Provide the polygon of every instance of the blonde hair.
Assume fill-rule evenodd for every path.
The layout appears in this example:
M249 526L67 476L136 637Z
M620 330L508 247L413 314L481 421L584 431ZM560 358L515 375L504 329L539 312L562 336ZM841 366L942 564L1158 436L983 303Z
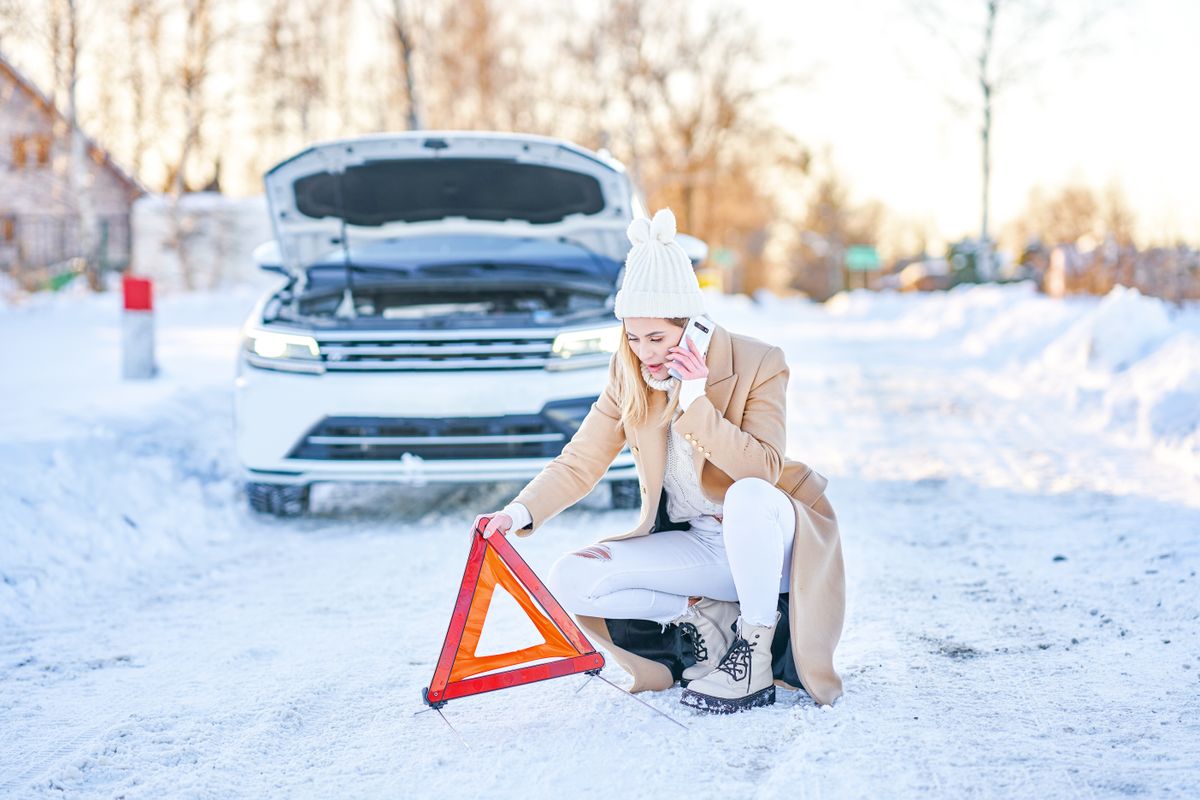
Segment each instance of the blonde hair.
M622 334L616 355L616 389L623 423L629 426L640 426L648 419L650 408L650 392L657 391L647 384L641 372L641 362L630 346L627 336L622 325ZM679 381L673 380L667 395L667 402L656 423L664 426L673 421L678 404ZM689 318L666 318L668 323L681 329L687 325Z

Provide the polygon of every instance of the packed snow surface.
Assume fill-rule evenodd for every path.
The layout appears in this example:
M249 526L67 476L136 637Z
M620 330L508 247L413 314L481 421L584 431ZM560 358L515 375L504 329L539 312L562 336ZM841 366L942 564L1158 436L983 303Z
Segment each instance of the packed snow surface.
M793 299L708 296L710 314L726 328L782 345L790 361L788 454L823 472L842 527L848 585L845 632L835 658L846 692L832 707L818 707L802 692L781 692L775 706L732 717L702 717L678 704L680 688L637 696L686 725L685 730L604 682L575 676L453 701L443 711L455 730L422 704L462 574L471 519L505 504L521 486L317 486L312 515L292 522L258 517L246 509L232 450L231 389L238 328L258 288L167 295L157 304L159 378L145 382L120 381L120 296L69 291L0 305L5 410L0 425L0 797L918 797L1200 796L1200 309L1178 309L1122 288L1103 298L1051 300L1022 283L922 295L846 293L823 306ZM564 552L634 525L636 511L608 511L602 487L517 547L537 572ZM484 631L489 648L526 645L529 624L500 603ZM611 663L603 677L626 686L629 677Z

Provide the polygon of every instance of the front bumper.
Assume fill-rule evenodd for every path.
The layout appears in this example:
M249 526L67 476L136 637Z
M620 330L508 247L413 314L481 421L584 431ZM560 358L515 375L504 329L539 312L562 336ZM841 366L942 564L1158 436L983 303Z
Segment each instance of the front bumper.
M382 482L399 483L418 486L433 483L522 481L534 478L551 459L461 460L450 462L409 461L390 464L340 464L332 465L327 462L297 461L289 465L290 471L257 470L246 467L242 476L249 481L279 484L304 484L326 481L349 482ZM606 481L626 479L637 480L637 474L632 455L623 450L601 480Z
M527 370L362 373L336 372L315 375L258 369L240 361L235 386L235 430L238 456L247 481L300 484L322 481L385 481L418 485L434 482L518 481L533 478L556 456L575 429L564 421L563 409L574 409L579 419L603 389L607 369L585 369L566 372ZM632 453L623 448L602 480L637 479Z

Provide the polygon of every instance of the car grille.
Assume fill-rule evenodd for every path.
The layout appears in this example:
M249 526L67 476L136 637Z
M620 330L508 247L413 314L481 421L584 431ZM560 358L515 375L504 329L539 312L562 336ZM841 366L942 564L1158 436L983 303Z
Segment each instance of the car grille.
M554 334L533 334L509 331L463 333L459 331L441 333L422 331L409 334L389 334L385 337L364 340L359 333L350 338L328 333L316 336L326 371L427 371L432 370L543 369L552 361L562 360L552 355Z
M287 457L298 459L341 460L400 460L405 453L429 460L554 457L559 454L569 437L562 429L540 414L489 417L443 418L399 418L327 417L313 427Z

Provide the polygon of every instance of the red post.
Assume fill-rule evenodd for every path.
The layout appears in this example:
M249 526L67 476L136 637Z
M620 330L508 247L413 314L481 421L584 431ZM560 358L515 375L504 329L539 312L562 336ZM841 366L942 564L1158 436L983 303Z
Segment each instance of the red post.
M122 286L124 298L124 310L129 311L152 311L152 282L147 278L141 278L126 274L122 277Z
M154 327L152 300L152 283L150 279L125 274L122 279L123 304L124 308L122 324L122 376L127 379L142 379L154 377L158 372L155 360Z

